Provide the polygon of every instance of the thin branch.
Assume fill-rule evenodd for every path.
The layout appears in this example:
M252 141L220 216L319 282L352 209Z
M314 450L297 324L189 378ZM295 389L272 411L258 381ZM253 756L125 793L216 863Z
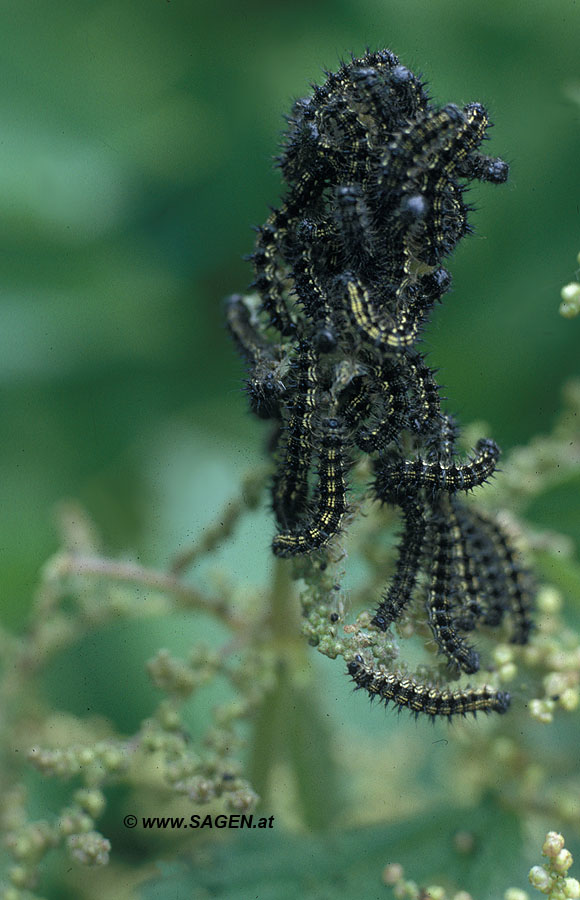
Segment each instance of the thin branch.
M144 567L134 562L114 560L99 556L70 554L64 553L52 559L48 581L71 577L89 577L104 578L130 584L134 586L140 585L175 596L184 608L199 608L213 613L231 624L232 620L229 614L227 602L222 598L210 598L192 586L185 584L173 574Z

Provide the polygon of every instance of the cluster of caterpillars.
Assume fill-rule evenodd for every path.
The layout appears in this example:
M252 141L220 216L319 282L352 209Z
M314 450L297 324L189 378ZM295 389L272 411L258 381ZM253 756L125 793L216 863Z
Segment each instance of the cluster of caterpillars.
M319 552L343 529L349 512L348 473L358 455L371 454L375 474L372 490L377 500L400 508L403 522L397 567L372 620L383 633L413 604L423 602L433 638L455 672L475 673L480 667L479 655L466 636L480 625L498 626L506 614L511 620L511 641L525 643L530 632L531 582L508 535L492 517L463 502L460 497L493 475L500 451L492 440L480 440L466 460L458 458L456 422L442 410L435 375L417 346L432 307L450 287L450 275L440 263L469 229L463 184L472 180L506 182L508 164L479 152L491 122L482 104L433 106L422 82L387 49L353 59L293 106L280 164L288 189L282 203L259 230L252 258L256 275L250 296L235 295L227 302L228 327L248 366L247 389L253 413L277 423L271 449L277 462L271 499L278 527L272 550L279 558ZM453 691L399 677L358 656L347 667L357 686L402 708L432 716L507 710L510 695L486 687Z

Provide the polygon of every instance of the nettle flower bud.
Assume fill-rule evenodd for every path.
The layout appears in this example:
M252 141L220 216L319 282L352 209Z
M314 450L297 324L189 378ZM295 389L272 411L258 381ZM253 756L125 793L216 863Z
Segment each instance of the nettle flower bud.
M91 831L87 833L70 835L67 839L67 847L72 858L76 861L89 866L99 866L106 865L109 861L109 855L111 848L111 843L99 833L95 831Z
M557 856L560 851L565 847L565 839L561 834L551 831L546 836L546 838L542 848L542 854L553 859Z
M532 868L529 873L529 880L531 885L543 893L549 893L553 884L553 880L549 873L541 866L537 865Z

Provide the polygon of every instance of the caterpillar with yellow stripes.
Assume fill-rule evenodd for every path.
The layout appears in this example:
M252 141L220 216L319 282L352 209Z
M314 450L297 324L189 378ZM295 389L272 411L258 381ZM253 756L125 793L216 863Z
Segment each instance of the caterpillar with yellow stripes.
M281 202L258 230L253 254L254 278L251 297L233 296L227 306L228 328L248 367L246 386L253 414L274 421L276 440L270 443L275 470L270 489L277 530L272 542L272 551L280 559L331 553L355 513L357 503L349 502L350 472L359 457L368 455L374 475L369 492L376 501L399 509L403 518L398 559L371 621L379 637L407 616L423 617L436 647L454 672L475 673L481 664L475 641L465 637L481 627L497 628L509 617L513 643L526 643L532 628L533 582L508 530L461 498L493 478L501 451L491 438L481 438L466 459L458 450L459 429L454 419L442 410L435 370L429 367L419 346L434 306L451 288L451 277L443 263L470 228L464 194L469 181L503 184L508 177L508 163L480 152L492 122L481 103L434 105L423 82L386 49L351 58L293 106L278 163L287 188ZM370 667L358 656L348 664L351 677L372 696L432 717L507 710L510 696L487 687L451 691Z
M508 710L511 699L508 692L497 691L488 686L452 690L420 682L415 679L389 672L381 667L376 669L368 665L360 655L356 655L347 665L348 673L356 685L356 689L364 689L372 700L378 699L386 704L392 703L401 710L406 709L416 717L423 714L432 718L443 717L450 719L455 716L465 717L468 713L476 716L478 712L503 714Z

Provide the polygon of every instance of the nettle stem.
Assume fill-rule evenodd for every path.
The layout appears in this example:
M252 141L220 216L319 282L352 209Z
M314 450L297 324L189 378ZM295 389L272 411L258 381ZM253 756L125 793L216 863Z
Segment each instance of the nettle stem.
M261 797L264 810L284 820L288 826L302 830L307 828L316 830L326 828L338 810L338 773L331 751L331 734L318 708L313 660L301 635L298 614L299 606L290 562L278 560L274 567L268 619L270 625L273 651L276 655L276 681L271 690L265 694L262 705L255 719L253 746L249 775L252 784Z

